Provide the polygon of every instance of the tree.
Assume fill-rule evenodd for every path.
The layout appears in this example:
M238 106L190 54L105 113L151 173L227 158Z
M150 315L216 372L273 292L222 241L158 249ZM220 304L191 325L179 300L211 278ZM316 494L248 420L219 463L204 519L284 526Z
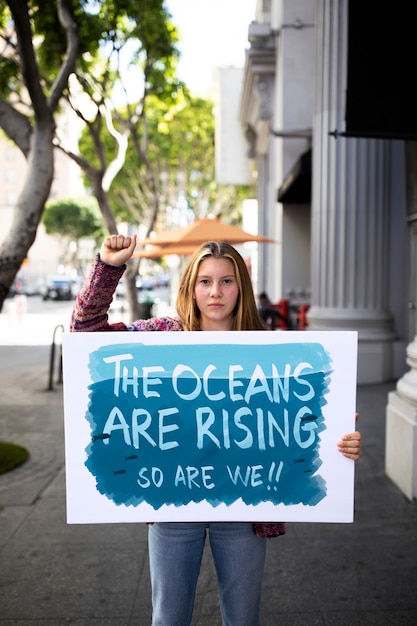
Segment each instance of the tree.
M203 216L210 212L220 216L239 210L243 195L237 187L218 186L215 180L215 162L214 151L215 129L214 104L209 100L192 96L187 90L177 86L175 97L162 99L153 93L146 96L146 115L136 127L132 126L122 168L117 173L107 193L109 204L114 210L116 222L122 220L132 224L147 224L147 235L153 227L160 208L164 210L169 228L169 210L185 203L188 210L188 218ZM79 149L85 162L94 165L98 162L97 144L86 125L79 142ZM114 144L104 125L101 146L105 161L110 162L114 149ZM125 280L126 286L132 281L134 290L133 299L137 302L135 282L139 261L129 263ZM125 107L112 111L112 119L128 121L129 113ZM139 312L129 300L131 319L137 319Z
M117 219L133 223L151 224L155 192L164 203L173 205L177 203L179 194L183 191L191 210L196 216L205 214L208 206L214 206L217 189L214 179L214 122L213 105L211 101L193 97L186 92L179 93L175 102L162 101L154 96L147 96L146 141L139 135L135 141L131 140L127 147L123 166L116 175L108 192L109 201ZM96 145L86 127L80 138L79 147L85 161L94 164L97 158ZM109 161L114 147L109 135L103 138L103 147ZM113 116L123 118L127 113L118 110L113 112ZM142 146L138 155L137 144ZM151 176L152 184L148 183Z
M117 233L118 223L109 198L109 193L118 172L123 168L129 139L134 148L140 168L145 174L143 179L148 210L139 213L148 217L148 231L152 231L159 209L159 192L154 170L149 162L147 134L147 99L152 96L164 101L174 101L182 87L175 77L176 61L178 53L175 47L177 36L168 12L163 8L163 0L150 0L146 3L139 3L135 0L124 0L123 11L114 11L114 3L102 3L102 17L109 31L106 49L107 57L98 57L87 73L81 69L75 73L75 79L70 82L67 97L69 105L84 123L88 138L87 143L93 150L84 151L85 142L81 141L76 154L60 140L57 146L77 163L84 172L87 184L96 198L109 233ZM126 293L132 319L137 318L139 311L137 299L136 280L139 262L130 262L125 275ZM126 72L120 59L128 46L131 60L130 66L136 68L136 89L132 92L127 86ZM126 96L125 106L121 109L115 108L112 99L115 84L119 85Z
M46 3L42 1L0 0L0 126L6 134L20 149L27 159L28 167L24 187L17 204L12 228L0 246L0 308L19 268L34 240L53 178L53 155L54 145L64 149L56 130L60 104L64 95L76 111L80 109L74 104L81 88L96 105L96 121L84 120L90 124L96 139L103 118L109 123L107 94L111 93L115 80L122 72L111 60L133 41L139 42L132 54L133 60L143 67L145 93L152 90L161 94L170 89L164 80L166 65L163 60L175 57L171 27L162 0L149 0L145 3L128 0L57 0ZM90 175L93 191L98 201L110 233L115 231L117 226L107 200L108 186L123 161L123 142L119 141L118 154L110 164L101 161L98 169L89 168L80 155L71 155ZM71 92L70 76L76 76L75 87ZM97 140L97 150L100 155L101 145ZM136 110L136 120L143 112ZM99 54L104 48L106 56ZM131 132L127 126L124 133Z
M125 213L147 223L148 235L154 227L161 203L161 195L173 189L173 181L181 174L188 203L197 215L210 211L219 214L235 203L236 195L232 188L218 189L214 183L214 118L205 101L190 98L186 88L176 78L177 34L162 0L56 0L46 3L42 1L0 0L0 126L27 158L28 170L24 188L17 206L13 226L0 247L0 307L21 264L34 240L53 177L53 148L63 151L80 166L98 203L108 232L117 232L118 224L114 202L129 208ZM85 124L93 150L87 151L82 141L76 153L67 146L59 131L58 119L64 100ZM135 282L139 261L129 263L125 278L131 317L137 317L137 294ZM124 168L135 173L130 179L138 184L131 195L116 180ZM125 105L116 107L112 98L117 86L126 94ZM135 80L126 75L126 66L136 69ZM130 64L122 60L127 50ZM129 169L125 164L129 148Z
M79 45L75 21L64 0L57 0L55 7L55 16L61 35L61 51L54 80L45 85L34 45L34 34L31 16L29 4L20 0L0 0L0 16L2 52L0 60L0 125L6 134L20 149L27 159L28 167L26 178L16 209L10 231L0 246L0 309L11 285L35 238L37 229L53 178L53 141L55 130L54 116L69 77L75 66Z
M48 234L52 234L65 235L69 240L78 241L83 238L90 238L99 239L104 235L103 222L95 199L89 197L85 198L79 198L57 199L50 201L46 204L42 219L45 229Z
M42 217L42 221L48 234L58 236L63 240L64 252L64 257L70 257L71 266L76 268L78 264L77 255L80 240L85 239L92 239L96 245L103 239L105 232L103 225L103 220L98 207L96 200L90 196L85 198L79 198L57 199L47 202Z

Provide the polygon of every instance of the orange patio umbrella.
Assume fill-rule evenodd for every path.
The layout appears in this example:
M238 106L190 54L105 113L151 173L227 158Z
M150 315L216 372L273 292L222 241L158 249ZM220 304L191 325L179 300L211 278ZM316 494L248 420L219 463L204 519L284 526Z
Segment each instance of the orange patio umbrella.
M200 244L168 244L164 245L147 245L143 248L133 254L133 257L150 258L160 258L163 256L171 255L188 256L192 254Z
M141 251L135 252L133 256L138 257L156 258L170 254L175 254L184 256L192 254L197 247L207 241L225 241L233 245L240 244L247 242L267 242L271 243L275 241L260 235L255 235L245 231L239 227L223 223L216 217L208 217L206 218L199 218L189 225L185 227L179 227L165 231L154 237L149 237L139 242L138 245L143 247Z

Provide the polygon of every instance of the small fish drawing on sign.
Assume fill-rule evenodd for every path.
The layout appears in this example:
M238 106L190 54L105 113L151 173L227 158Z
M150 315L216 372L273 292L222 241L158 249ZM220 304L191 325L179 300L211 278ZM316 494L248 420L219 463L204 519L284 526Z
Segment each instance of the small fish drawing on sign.
M97 435L93 435L92 437L93 441L99 440L103 440L108 439L110 438L110 434L104 433Z

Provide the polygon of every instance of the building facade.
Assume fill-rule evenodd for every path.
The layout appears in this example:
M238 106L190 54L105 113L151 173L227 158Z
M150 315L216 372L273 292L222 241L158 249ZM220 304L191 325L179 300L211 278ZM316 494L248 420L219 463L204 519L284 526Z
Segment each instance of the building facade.
M417 349L415 315L415 223L407 189L407 140L400 133L359 135L346 133L348 83L352 70L349 57L355 42L349 41L356 2L347 0L258 0L254 21L250 25L240 118L248 143L248 152L255 161L258 173L259 232L274 237L280 243L260 249L258 288L267 291L275 301L283 297L309 306L308 321L310 330L354 330L358 332L358 384L368 384L398 381L396 390L387 399L387 473L410 498L417 497ZM376 111L381 100L373 103Z

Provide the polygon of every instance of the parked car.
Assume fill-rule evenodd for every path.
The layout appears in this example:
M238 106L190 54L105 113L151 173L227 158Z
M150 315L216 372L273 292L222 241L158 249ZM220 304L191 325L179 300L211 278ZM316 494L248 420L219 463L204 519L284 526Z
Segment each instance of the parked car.
M170 283L170 274L161 274L156 277L155 282L155 287L158 288L169 287Z
M53 276L48 278L45 284L42 289L42 297L44 301L49 300L70 300L74 298L73 289L73 279L63 276Z
M136 286L138 290L153 290L155 285L155 281L152 277L147 278L143 278L139 276L136 279Z
M17 276L14 281L8 292L7 297L12 297L16 295L20 295L33 296L41 294L41 283L38 279L31 277L25 277Z

